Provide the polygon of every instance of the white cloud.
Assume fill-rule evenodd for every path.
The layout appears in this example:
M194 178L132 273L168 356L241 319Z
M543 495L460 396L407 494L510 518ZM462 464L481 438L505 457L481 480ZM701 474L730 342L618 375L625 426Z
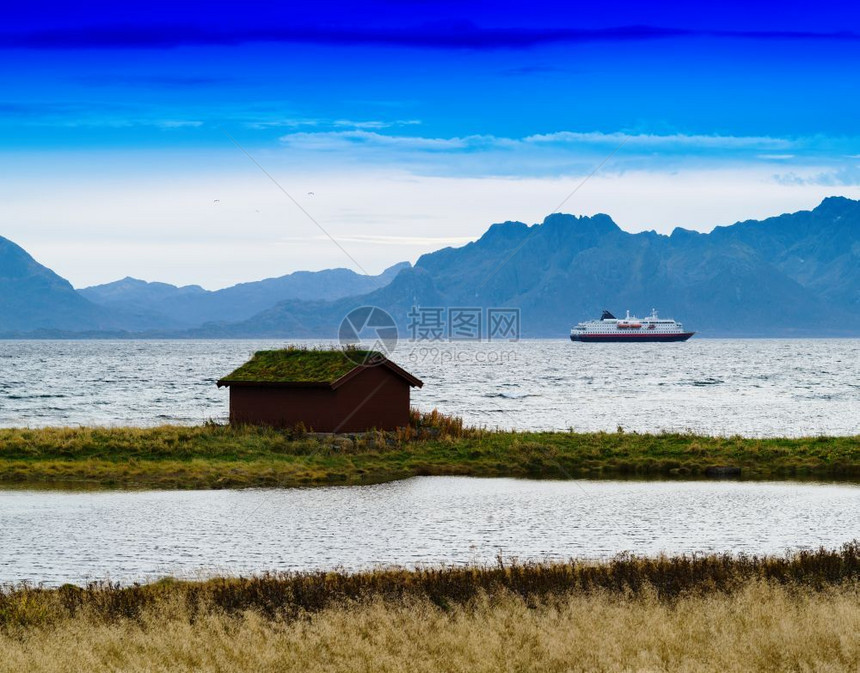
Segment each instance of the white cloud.
M364 130L370 128L384 128L369 123L363 127L356 126L357 130L343 131L301 132L284 135L279 140L293 147L310 146L315 148L324 145L341 148L351 145L371 145L409 149L446 149L455 150L478 149L523 149L531 147L562 146L572 147L597 145L613 146L630 144L635 148L646 147L650 150L656 147L712 150L763 149L787 149L795 146L796 141L780 138L752 136L687 135L677 134L662 135L646 134L560 132L527 136L522 138L511 138L478 134L459 137L437 138L418 136L395 136ZM774 157L787 158L794 155L768 155Z
M168 129L179 128L190 128L203 126L203 121L193 120L161 120L153 122L153 124L159 127Z
M379 121L381 120L361 121L357 121L341 119L332 122L332 126L343 128L343 127L359 129L380 129L405 126L411 126L420 125L422 121L413 119L409 120Z
M793 138L742 136L560 132L513 138L477 134L464 136L444 137L387 133L375 130L353 128L348 130L297 131L280 136L282 146L292 159L319 168L348 165L383 167L397 166L422 175L486 177L552 176L591 171L600 164L602 171L651 170L661 171L727 168L743 168L757 162L779 162L800 168L813 164L838 173L845 163L844 148L860 146L860 138L844 138L838 144L842 151L836 153L833 139L813 137Z
M181 284L197 283L211 289L299 270L351 266L351 261L253 165L236 152L210 157L204 170L191 171L178 154L173 165L160 156L125 156L122 161L79 162L74 172L67 170L68 160L42 156L12 162L20 169L0 185L0 234L14 240L78 287L132 276ZM589 172L575 170L566 175L514 177L433 176L373 167L309 169L280 153L257 154L258 160L363 267L373 274L400 260L415 261L421 254L478 238L491 223L509 220L540 222ZM808 181L820 169L810 168L801 182L774 180L772 165L761 164L743 168L696 168L668 171L643 170L601 171L587 181L562 210L577 214L609 213L626 231L656 230L668 234L677 226L703 231L738 221L812 208L825 196L837 194L860 199L860 182L838 187Z
M437 138L417 136L399 136L389 135L358 129L348 131L300 132L284 135L280 139L287 147L307 150L341 150L352 147L388 148L386 149L429 151L453 151L479 147L490 149L496 148L504 144L504 139L499 139L492 136L475 136L444 138Z
M273 128L287 127L285 128L316 127L322 125L325 120L308 118L284 118L280 119L260 120L246 123L246 127L258 129Z
M607 144L631 143L637 146L644 146L648 147L661 146L665 147L678 146L707 149L787 148L793 146L793 141L787 139L764 136L743 136L667 134L663 135L655 134L601 133L585 133L564 131L555 133L532 135L523 139L524 143Z
M258 120L245 124L250 128L262 129L271 128L300 128L304 127L323 128L372 129L377 130L407 126L416 126L422 124L420 120L415 119L393 120L362 120L311 118L284 118L269 120Z

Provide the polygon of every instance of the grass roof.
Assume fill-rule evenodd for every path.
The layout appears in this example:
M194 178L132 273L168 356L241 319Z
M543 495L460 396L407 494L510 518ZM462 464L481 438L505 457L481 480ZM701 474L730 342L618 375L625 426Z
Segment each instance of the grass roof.
M258 351L250 360L221 380L225 383L238 382L301 383L331 383L348 373L361 363L369 363L384 357L380 352L366 350L316 349L287 348L278 350Z

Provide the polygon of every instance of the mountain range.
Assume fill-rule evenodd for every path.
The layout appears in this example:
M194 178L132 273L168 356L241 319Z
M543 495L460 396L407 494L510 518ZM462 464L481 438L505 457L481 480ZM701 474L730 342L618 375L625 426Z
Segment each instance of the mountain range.
M814 209L716 228L708 234L677 228L668 236L651 231L632 234L621 230L608 215L578 216L554 213L539 224L508 222L492 225L479 240L458 248L446 248L421 256L414 266L403 262L376 276L364 276L346 269L293 273L282 277L247 283L212 292L196 286L179 287L129 278L76 291L68 282L34 260L23 249L0 236L0 333L4 336L86 336L235 337L335 337L343 317L356 306L371 305L388 310L403 331L408 334L412 307L518 308L521 312L521 337L565 337L572 323L599 316L602 309L642 314L654 307L704 336L860 336L860 201L830 196Z
M221 290L209 291L197 285L179 287L164 283L143 281L129 277L110 283L80 289L79 293L93 303L109 309L134 313L162 328L188 328L211 322L227 323L245 320L283 300L310 301L332 301L345 297L365 294L389 284L399 271L410 266L407 261L393 266L376 276L363 275L344 268L316 272L300 271L280 277L238 284Z

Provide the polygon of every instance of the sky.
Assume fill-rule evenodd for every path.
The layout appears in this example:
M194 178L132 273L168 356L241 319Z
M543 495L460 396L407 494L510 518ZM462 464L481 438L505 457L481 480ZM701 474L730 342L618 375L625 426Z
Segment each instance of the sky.
M518 220L536 224L551 212L608 213L626 231L700 229L815 207L828 194L860 198L860 10L855 3L668 3L437 2L372 0L360 3L90 2L85 7L38 2L6 10L0 36L0 232L79 287L130 277L215 288L301 270L346 267L369 274L442 247L474 241L495 221Z

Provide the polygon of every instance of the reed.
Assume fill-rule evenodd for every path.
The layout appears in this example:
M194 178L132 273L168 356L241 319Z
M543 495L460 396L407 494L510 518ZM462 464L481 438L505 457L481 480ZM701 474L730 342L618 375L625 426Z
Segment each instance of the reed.
M124 588L107 584L51 589L16 587L0 592L0 671L138 670L161 671L628 671L855 671L860 665L860 575L860 546L855 542L833 551L820 550L783 557L684 556L649 559L624 556L607 563L515 564L499 563L493 567L384 570L356 574L310 573L186 582L170 581Z
M671 601L683 596L733 592L753 580L819 592L829 587L854 585L860 581L860 542L854 541L837 550L803 551L781 557L720 554L647 557L623 555L604 563L573 561L562 563L509 563L501 559L493 566L376 569L358 573L332 572L279 573L248 577L225 577L193 582L168 579L153 583L125 587L107 582L94 583L82 588L70 585L52 589L23 585L0 591L0 628L40 625L77 617L81 614L104 621L138 617L153 605L179 600L193 617L213 610L230 615L252 610L270 618L290 619L346 603L375 599L400 601L423 598L443 608L467 604L481 596L515 595L529 601L574 594L610 593L628 597L646 593L658 599Z

